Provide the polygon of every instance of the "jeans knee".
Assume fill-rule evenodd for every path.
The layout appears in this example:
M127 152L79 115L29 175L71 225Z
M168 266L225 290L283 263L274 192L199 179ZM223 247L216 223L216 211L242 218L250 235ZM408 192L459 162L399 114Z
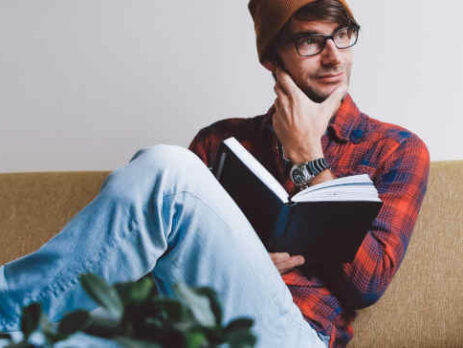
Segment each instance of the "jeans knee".
M174 192L184 189L191 189L203 183L204 179L207 175L212 175L207 167L198 156L188 149L173 145L167 145L162 144L140 149L135 153L126 165L110 173L101 188L101 192L131 204L138 200L148 201L154 192L165 194L169 192Z
M180 167L180 168L202 163L201 161L193 152L186 148L176 145L158 144L156 145L140 149L134 154L130 160L130 162L136 160L144 162L148 166L154 165L158 168L171 168Z

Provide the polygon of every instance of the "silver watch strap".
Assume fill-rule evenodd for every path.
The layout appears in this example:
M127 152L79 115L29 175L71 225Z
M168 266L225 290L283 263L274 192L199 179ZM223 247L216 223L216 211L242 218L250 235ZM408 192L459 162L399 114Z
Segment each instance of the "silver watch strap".
M317 175L326 169L330 168L327 162L326 162L325 158L319 158L312 161L309 161L306 165L307 169L309 173L310 174L314 176Z

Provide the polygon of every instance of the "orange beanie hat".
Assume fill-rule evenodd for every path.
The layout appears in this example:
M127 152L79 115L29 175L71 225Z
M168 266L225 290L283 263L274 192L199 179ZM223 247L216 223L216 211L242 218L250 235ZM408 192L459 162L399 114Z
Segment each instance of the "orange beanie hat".
M250 0L248 6L250 12L254 22L259 60L262 64L264 58L264 54L275 37L295 12L304 6L315 1L316 0ZM352 13L345 0L338 0L345 8L349 15L353 18Z

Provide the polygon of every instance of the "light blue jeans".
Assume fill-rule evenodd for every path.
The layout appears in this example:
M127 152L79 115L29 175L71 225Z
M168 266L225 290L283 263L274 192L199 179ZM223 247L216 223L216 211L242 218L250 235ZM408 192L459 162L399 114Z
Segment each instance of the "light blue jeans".
M257 347L326 347L329 338L316 332L303 317L264 246L243 214L202 161L188 149L170 145L158 145L138 150L126 165L110 173L97 196L67 223L63 229L38 250L0 267L0 331L7 332L19 331L21 308L33 302L40 302L50 321L57 322L67 312L78 309L101 310L86 294L79 283L78 276L82 273L92 272L106 279L110 284L136 280L151 271L159 291L166 295L172 295L172 283L183 282L191 286L210 286L216 290L223 307L225 324L236 317L248 316L256 320L253 329L258 338ZM91 346L92 339L81 334L71 345ZM95 341L95 345L102 346L102 342Z

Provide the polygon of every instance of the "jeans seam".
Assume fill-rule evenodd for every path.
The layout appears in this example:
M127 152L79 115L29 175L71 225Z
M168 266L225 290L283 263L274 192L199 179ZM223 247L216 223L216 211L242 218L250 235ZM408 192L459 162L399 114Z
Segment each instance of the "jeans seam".
M186 190L182 190L174 193L170 193L163 196L164 198L178 195L179 194L187 194L192 196L193 197L210 210L221 222L230 229L234 229L225 221L215 209L204 201L201 196L198 195L190 191ZM276 303L273 297L271 295L271 301L274 306L277 310L280 315L287 315L290 311L288 310L282 311L280 306ZM252 226L246 218L246 220L252 228L253 229L253 233L257 234ZM297 322L293 317L289 316L290 317L292 321ZM254 275L256 276L256 274L254 271Z

